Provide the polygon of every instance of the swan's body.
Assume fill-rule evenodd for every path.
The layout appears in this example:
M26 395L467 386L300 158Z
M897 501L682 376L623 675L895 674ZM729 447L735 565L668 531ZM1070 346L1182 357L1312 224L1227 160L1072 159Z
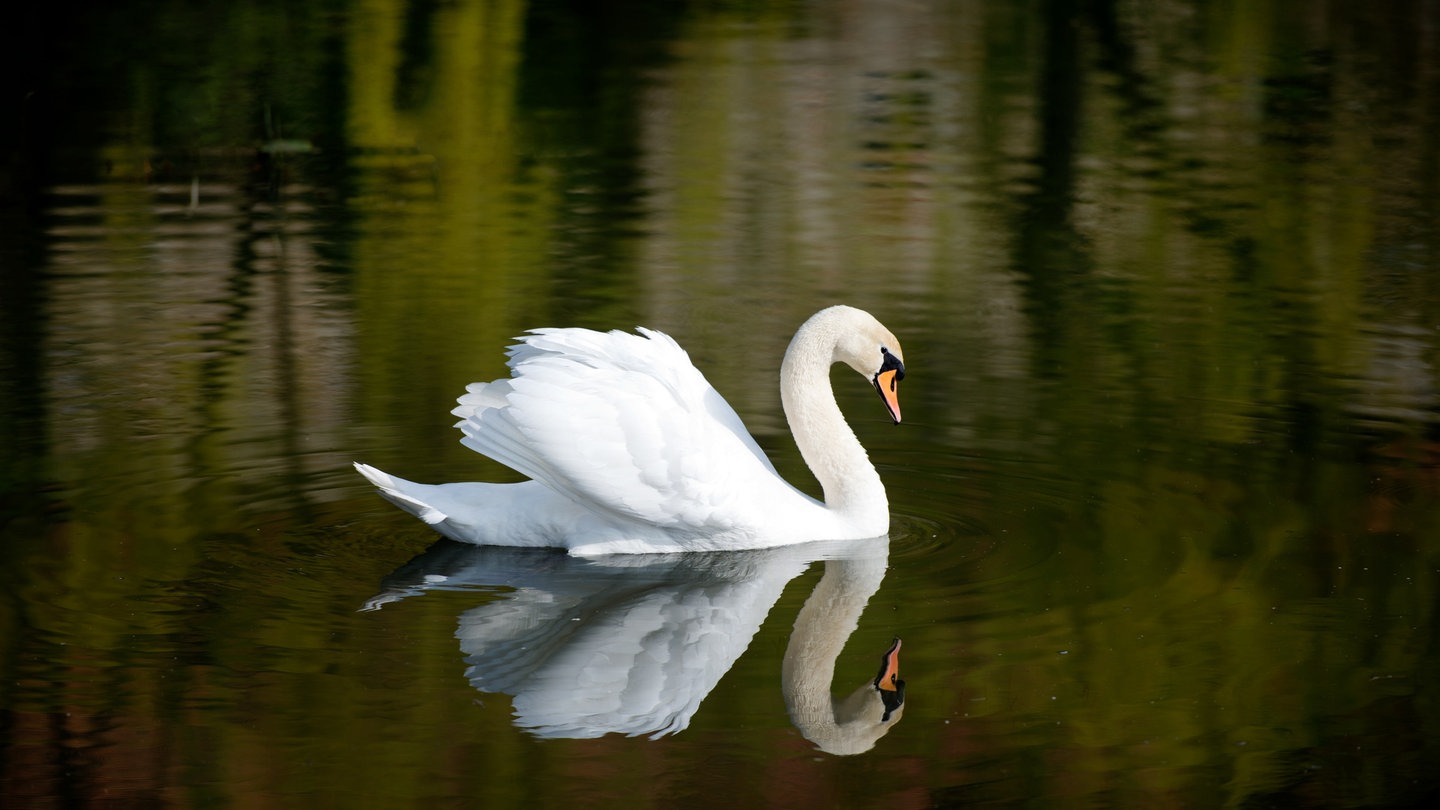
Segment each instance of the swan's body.
M860 539L886 534L889 523L888 501L880 478L838 408L829 381L829 366L842 361L872 381L896 424L901 421L895 385L905 375L899 341L867 312L837 305L807 319L790 343L781 367L782 402L799 450L825 491L823 504L794 488L780 477L735 413L668 335L643 328L636 334L575 329L535 329L509 350L511 377L469 386L455 410L465 445L531 478L524 483L415 484L362 464L355 465L386 497L452 539L476 544L563 547L579 555L751 549L824 539Z

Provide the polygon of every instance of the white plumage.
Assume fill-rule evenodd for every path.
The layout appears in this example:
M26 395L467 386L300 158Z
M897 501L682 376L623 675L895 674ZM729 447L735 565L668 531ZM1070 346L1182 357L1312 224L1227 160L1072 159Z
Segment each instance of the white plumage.
M829 381L829 366L842 361L872 381L896 423L900 417L895 385L903 376L903 354L896 338L868 313L849 307L831 307L812 316L798 331L786 353L781 372L782 401L799 449L826 492L822 504L782 480L734 411L668 335L643 328L636 334L570 328L533 330L509 350L510 378L470 385L454 411L467 446L514 469L532 480L514 484L462 483L423 486L361 464L355 465L386 497L455 540L491 545L564 547L577 554L669 552L758 548L821 539L853 539L883 535L888 529L888 503L877 473L837 407Z

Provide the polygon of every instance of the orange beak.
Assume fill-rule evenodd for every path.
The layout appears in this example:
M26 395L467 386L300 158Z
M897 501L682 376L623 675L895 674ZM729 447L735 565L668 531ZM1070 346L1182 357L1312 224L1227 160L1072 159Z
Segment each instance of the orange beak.
M881 722L888 722L892 714L903 705L905 694L905 681L900 679L898 657L901 646L901 641L897 636L889 649L882 657L881 667L873 685L879 692L884 709Z
M881 668L874 682L875 687L880 690L893 692L898 690L900 685L898 656L901 646L901 641L897 636L887 651L882 657Z
M898 400L898 383L903 371L892 368L877 373L873 380L875 388L880 395L894 424L901 424L901 412Z

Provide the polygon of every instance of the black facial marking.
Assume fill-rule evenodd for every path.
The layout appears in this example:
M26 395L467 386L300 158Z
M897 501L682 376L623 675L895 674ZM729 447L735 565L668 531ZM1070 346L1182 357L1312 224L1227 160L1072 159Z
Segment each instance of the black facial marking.
M897 678L894 691L880 691L883 708L881 722L888 722L892 714L903 705L905 694L905 681Z
M905 376L904 366L902 362L886 348L882 346L880 351L882 355L882 365L878 373L883 373L892 370L896 372L894 380L897 382L903 380Z

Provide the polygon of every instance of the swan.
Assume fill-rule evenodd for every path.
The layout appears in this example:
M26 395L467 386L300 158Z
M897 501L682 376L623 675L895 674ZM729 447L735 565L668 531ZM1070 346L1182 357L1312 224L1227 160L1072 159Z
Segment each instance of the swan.
M469 385L454 411L465 445L530 478L520 483L417 484L357 462L355 466L385 497L451 539L475 544L564 548L576 556L755 549L819 540L849 540L883 536L889 529L889 509L883 482L838 407L829 380L829 366L843 362L866 378L879 394L893 423L901 423L898 384L905 374L902 348L893 334L869 313L843 305L819 310L801 325L786 350L780 372L782 405L799 451L824 491L821 503L783 480L735 413L669 335L641 327L636 334L572 328L532 329L508 350L510 377Z

